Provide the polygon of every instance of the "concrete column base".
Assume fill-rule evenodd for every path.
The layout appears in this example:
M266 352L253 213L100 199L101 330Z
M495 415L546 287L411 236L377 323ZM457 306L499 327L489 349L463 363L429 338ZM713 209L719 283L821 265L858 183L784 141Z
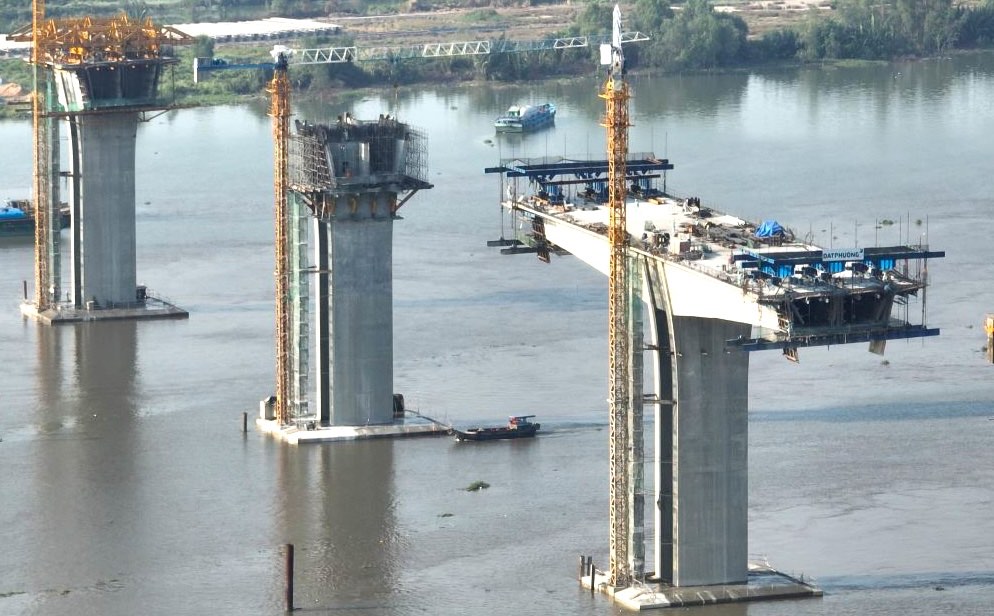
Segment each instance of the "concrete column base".
M449 428L422 420L409 418L388 424L356 426L322 426L317 424L308 429L306 422L304 428L293 425L280 425L274 420L261 418L256 418L256 425L259 430L289 444L295 445L300 444L360 440L378 438L400 438L420 436L441 436L449 434Z
M144 319L189 318L188 312L166 301L149 297L142 305L124 308L94 309L76 308L70 304L59 304L43 311L38 311L34 303L22 303L19 308L23 316L33 319L47 325L54 325L69 323L116 320L137 320Z
M633 586L621 588L608 586L608 574L595 570L593 577L594 590L611 596L619 606L635 611L707 605L712 604L821 597L823 592L811 583L780 572L766 563L749 562L747 582L737 584L723 584L700 586L673 587L662 583L649 581ZM591 589L591 574L580 577L581 586Z

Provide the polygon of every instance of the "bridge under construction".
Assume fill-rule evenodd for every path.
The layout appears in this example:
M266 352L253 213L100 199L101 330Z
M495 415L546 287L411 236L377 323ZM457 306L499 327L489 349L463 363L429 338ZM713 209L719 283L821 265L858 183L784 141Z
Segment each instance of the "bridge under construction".
M757 225L655 188L653 181L673 166L650 153L635 156L628 151L629 97L620 45L642 38L622 35L617 7L612 40L601 53L612 71L601 94L607 105L608 152L606 160L508 159L488 171L500 174L504 208L529 221L526 243L546 261L556 249L566 250L609 276L610 558L606 572L588 567L583 582L634 609L683 605L706 596L717 602L759 597L755 577L777 572L748 564L748 352L775 348L795 362L802 347L863 342L881 354L888 340L938 335L925 325L926 262L945 255L920 244L825 249L799 239L773 220ZM392 392L392 228L400 209L417 191L428 189L425 135L387 115L366 122L344 115L328 125L298 124L290 134L290 49L274 49L273 63L242 65L197 61L194 70L272 69L276 283L276 394L262 402L258 426L290 442L438 433L439 425L404 420L403 399ZM137 122L144 113L170 107L157 93L162 71L174 62L164 47L190 41L184 34L140 20L45 20L43 2L35 0L33 25L13 38L33 41L36 229L35 296L21 311L44 322L187 315L184 311L153 297L135 281L134 151ZM652 568L646 564L643 412L646 404L655 411ZM72 216L71 289L63 295L57 188L63 175L69 179ZM481 42L419 47L416 58L493 53L492 48ZM354 48L332 48L300 54L303 63L350 62L364 57ZM58 132L62 119L70 132L70 168L64 175L59 168ZM798 596L818 592L800 581L781 578L780 590L764 596ZM643 381L646 353L655 388L647 394ZM917 323L910 305L917 297L923 306ZM570 40L568 47L586 47L587 41Z
M748 560L748 381L750 352L772 349L797 362L801 347L867 343L871 352L883 354L887 340L934 336L940 332L925 325L927 261L945 254L916 244L825 249L801 240L777 221L749 222L704 205L699 198L678 198L655 187L673 165L651 153L630 153L626 159L626 227L632 345L628 378L632 415L628 423L632 456L627 478L630 509L626 561L617 565L631 580L618 585L612 571L585 570L584 581L610 593L625 606L638 609L684 605L749 598L810 595L818 590L783 576L772 586L774 569ZM505 242L507 253L535 252L545 261L565 250L606 275L610 259L608 190L609 161L546 157L531 159L506 159L486 172L499 174L503 207L515 217L522 236ZM654 414L653 495L644 495L641 418L645 406ZM652 565L645 566L643 501L653 515ZM648 389L642 381L644 355L653 381Z

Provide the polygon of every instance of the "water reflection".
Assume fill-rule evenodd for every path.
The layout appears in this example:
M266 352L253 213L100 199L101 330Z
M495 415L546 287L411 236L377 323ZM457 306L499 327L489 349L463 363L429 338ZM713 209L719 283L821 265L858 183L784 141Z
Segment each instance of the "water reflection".
M738 109L746 93L750 75L746 73L731 73L720 75L709 74L678 76L647 77L636 80L632 83L638 115L651 118L656 117L665 117L671 119L686 117L701 118L712 118L730 109Z
M384 440L280 448L278 459L281 490L278 496L279 521L289 542L295 544L296 571L295 584L298 605L326 609L359 608L376 606L387 601L396 593L397 563L401 540L396 528L393 441Z
M133 321L59 327L39 327L37 343L39 403L37 421L46 446L36 448L33 516L37 516L37 528L46 538L35 545L39 553L32 561L49 565L36 573L40 585L57 578L74 587L110 582L86 564L101 563L119 567L141 551L124 539L152 535L151 529L144 527L137 503L142 486L136 470L141 467L135 437L136 325Z
M127 423L135 415L135 390L137 347L137 323L133 321L90 323L75 325L73 330L75 341L75 367L80 414L91 414L99 422L93 422L95 426L107 426L112 422L122 421Z
M43 434L52 434L62 429L67 422L75 422L76 418L69 415L64 407L64 397L66 393L63 350L71 330L60 328L38 328L37 344L37 368L36 373L38 398L37 411L38 431Z

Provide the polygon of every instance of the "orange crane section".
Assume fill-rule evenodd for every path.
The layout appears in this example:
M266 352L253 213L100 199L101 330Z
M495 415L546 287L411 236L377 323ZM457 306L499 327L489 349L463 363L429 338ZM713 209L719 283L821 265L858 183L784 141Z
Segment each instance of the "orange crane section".
M268 89L271 99L270 115L273 123L274 161L275 276L276 300L276 388L275 417L280 426L288 423L290 416L290 392L292 364L290 355L291 347L291 331L290 316L291 312L289 247L289 214L287 206L289 128L290 110L290 85L287 68L287 58L283 53L277 53L273 77Z
M35 308L40 312L49 308L56 299L51 291L52 282L48 254L48 248L52 239L51 200L49 186L50 176L49 125L48 120L44 118L45 86L46 81L43 70L43 48L47 45L43 30L45 23L45 0L32 0L32 52L31 59L33 70L32 120L33 128L33 192L35 224Z
M631 294L628 266L628 234L626 226L626 167L628 151L629 106L630 93L624 78L624 60L621 47L620 10L615 5L613 35L609 58L602 58L602 63L610 62L610 75L600 95L606 102L606 111L602 124L607 130L609 201L609 220L608 237L610 250L609 281L609 470L610 585L624 588L632 583L632 572L630 543L632 535L632 448L637 445L631 442L630 423L632 417L630 364L632 351Z

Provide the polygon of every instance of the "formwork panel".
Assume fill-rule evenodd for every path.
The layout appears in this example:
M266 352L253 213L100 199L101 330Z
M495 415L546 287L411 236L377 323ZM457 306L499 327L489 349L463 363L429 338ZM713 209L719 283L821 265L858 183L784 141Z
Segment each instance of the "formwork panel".
M673 478L675 503L673 585L680 586L740 583L747 579L748 543L747 517L748 509L748 353L724 351L725 340L749 333L749 325L726 321L693 317L674 317L672 335L675 340L675 375L677 404L674 426L677 447L673 457Z
M393 381L392 274L392 222L389 218L376 220L367 218L360 220L339 220L331 223L330 246L332 269L329 294L331 330L331 425L355 425L388 423L393 420L392 392ZM360 208L369 208L366 202L376 194L365 194L360 199Z

